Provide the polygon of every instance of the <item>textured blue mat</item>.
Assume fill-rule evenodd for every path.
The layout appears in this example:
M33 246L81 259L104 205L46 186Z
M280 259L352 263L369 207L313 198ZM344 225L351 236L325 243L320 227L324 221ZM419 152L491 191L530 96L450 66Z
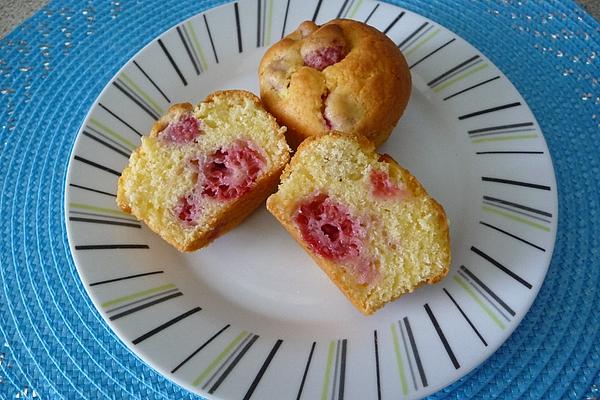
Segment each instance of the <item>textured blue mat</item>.
M0 398L144 398L197 398L156 373L125 348L94 309L79 280L68 249L62 206L68 157L77 132L90 105L116 71L146 43L170 26L219 2L190 0L86 2L61 0L52 2L0 42L0 238ZM600 399L600 157L597 148L600 137L600 25L572 2L486 2L406 0L395 3L426 16L451 29L475 45L508 75L527 101L543 129L553 157L559 186L559 228L555 253L546 281L529 313L509 340L481 367L431 398L455 398Z

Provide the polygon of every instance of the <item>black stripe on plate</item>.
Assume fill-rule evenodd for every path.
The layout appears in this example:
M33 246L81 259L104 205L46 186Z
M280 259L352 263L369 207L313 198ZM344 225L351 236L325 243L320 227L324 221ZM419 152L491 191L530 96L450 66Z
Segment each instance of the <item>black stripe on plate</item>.
M126 316L137 312L150 307L183 295L180 291L172 294L141 305L114 315L108 318L112 321L119 319Z
M129 158L131 154L132 153L127 153L124 151L108 143L97 137L86 131L83 131L84 136L86 136L95 141L108 148L125 157L125 158Z
M179 291L180 290L176 288L172 288L167 290L141 298L142 299L135 300L110 309L104 310L108 314L114 313L117 311L125 309L144 303L151 301L151 300L166 296Z
M318 2L312 18L312 21L315 22L319 12L321 6L322 0L318 0Z
M484 345L485 347L489 346L483 337L459 305L447 290L446 288L443 288L443 290L453 303L467 322L478 337Z
M136 345L149 338L164 330L169 327L194 314L202 310L200 307L196 307L168 321L146 333L137 338L132 341L133 344Z
M209 377L210 378L203 383L202 389L204 390L212 383L214 379L220 376L221 372L248 342L250 338L252 338L254 334L249 332L243 339L229 354L225 360L225 361L221 362L219 366L215 372Z
M137 105L150 116L155 120L158 120L159 116L157 113L138 99L128 91L120 84L116 81L113 81L112 84L127 97Z
M346 363L347 343L347 339L343 339L342 342L341 361L340 370L339 385L338 396L338 400L344 400L345 381Z
M418 389L418 388L415 376L409 349L407 345L407 342L403 327L402 326L402 322L398 320L398 323L401 335L403 347L404 347L405 354L407 355L408 364L415 391L419 390Z
M222 328L216 333L206 341L198 348L187 357L173 369L172 368L171 373L175 373L176 372L192 358L209 344L222 333L230 327L230 324L228 324Z
M289 10L290 0L287 0L286 8L285 13L283 25L282 30L281 37L282 39L285 35L285 33L287 22L288 14Z
M156 271L138 274L125 276L123 277L116 278L100 281L89 284L90 287L95 286L111 283L126 280L133 279L146 276L165 273L161 270L158 271Z
M70 222L71 221L78 222L91 223L100 224L113 225L129 227L137 228L141 228L141 225L133 223L129 223L114 221L96 219L76 217L69 217Z
M510 307L498 296L486 285L472 272L468 268L461 264L461 269L486 292L499 304L512 316L515 316L515 311Z
M403 320L409 339L415 360L419 373L423 387L427 387L428 383L426 377L420 358L416 344L410 325L408 318L404 316Z
M163 97L168 103L171 103L170 99L167 96L155 82L135 60L133 60L133 63L148 80L157 90Z
M117 87L126 94L128 94L131 100L137 100L140 106L144 106L148 111L152 112L155 118L156 119L160 117L158 110L132 88L119 77L112 83Z
M257 31L256 46L257 48L261 46L261 6L262 0L257 0Z
M426 84L430 87L447 76L458 70L463 67L480 58L479 54L474 56L464 61L443 73Z
M278 339L273 347L267 356L260 369L258 373L254 379L250 387L245 395L243 399L245 400L249 400L264 374L283 341L284 340Z
M214 44L212 36L207 19L206 14L203 14L203 18L205 23L205 25L209 38L215 59L215 60L218 65L219 61L218 56Z
M102 103L98 103L99 106L116 119L122 123L130 129L139 136L143 136L140 132L120 117L104 105Z
M187 86L187 81L178 66L165 46L161 39L158 39L157 41L160 47L170 63L179 77L182 82L184 86Z
M262 27L261 42L261 46L264 46L264 42L266 29L266 19L267 7L266 0L260 0L264 2L263 4L264 6L264 15L262 19Z
M441 340L444 347L455 369L459 369L460 365L453 352L438 322L428 304L426 303L424 307L438 335Z
M254 335L240 352L233 360L217 380L209 390L208 393L213 394L227 377L250 348L256 341L259 337L258 335Z
M375 359L376 365L376 371L377 393L377 400L381 400L381 386L380 373L379 354L378 343L377 330L374 330L373 334L374 344Z
M492 154L530 154L535 155L544 154L544 152L542 151L482 151L480 152L476 152L477 155Z
M343 4L338 13L336 18L341 18L348 3L348 0L344 0Z
M108 244L106 245L79 245L75 246L75 250L102 250L123 249L149 249L149 245L137 244Z
M102 132L94 128L89 125L85 125L84 129L88 134L93 135L97 138L114 147L129 155L131 154L131 149L127 147L123 144L114 139L109 137Z
M76 160L91 166L97 168L106 172L108 172L117 176L121 176L121 173L105 166L100 164L81 157L75 154L74 159Z
M516 107L521 105L521 103L519 102L514 102L512 103L511 103L486 109L467 114L458 117L459 120L462 120L489 113L490 113L503 110L510 108Z
M377 3L369 14L367 18L366 18L364 22L365 24L368 23L368 22L378 8L380 4L378 3Z
M424 22L424 23L401 42L398 46L400 48L410 40L416 35L430 23L428 22Z
M478 133L489 132L499 130L509 129L523 127L534 126L533 122L527 122L523 123L520 123L501 125L471 130L468 131L469 134L474 134Z
M405 14L405 13L403 10L402 12L398 14L392 22L387 26L383 32L385 34L387 34L394 26Z
M443 99L445 101L449 99L459 95L476 88L486 84L500 78L500 76L496 76L494 77L486 80L459 91L453 94L448 96Z
M261 26L260 19L261 21L262 15L260 7L262 3L262 0L256 0L256 4L258 8L256 15L256 47L260 47L262 44L262 40L260 32Z
M68 212L71 215L81 215L97 217L104 218L109 218L112 220L120 220L135 223L139 222L136 219L124 217L118 217L110 215L96 213L92 213L79 211L72 211L72 210Z
M241 34L241 30L239 14L239 9L238 4L236 1L234 4L235 19L236 23L237 36L238 48L238 52L241 53L243 52L242 38Z
M441 50L452 43L457 39L455 37L432 51L411 65L410 65L409 69L411 69L427 59L435 54L439 51Z
M497 227L485 222L481 221L480 220L480 224L495 230L506 235L524 243L537 249L545 253L545 249L516 235L515 235Z
M316 345L316 342L313 341L309 354L305 368L303 374L301 382L296 399L296 400L300 400L308 372Z
M176 26L176 30L182 43L183 43L185 49L197 75L200 75L200 70L192 53L180 26Z
M530 207L526 206L516 203L488 196L483 196L483 199L486 200L493 202L497 202L502 204L507 205L527 211L528 211L551 218L552 214L548 212L540 210Z
M489 177L482 177L482 181L493 182L513 185L531 188L545 190L550 191L551 189L549 186L536 184L531 183L505 179Z
M481 288L474 283L472 279L468 276L461 270L457 271L458 275L464 279L485 301L496 310L497 313L501 316L508 322L510 322L510 317L491 299L489 297Z
M512 271L482 251L475 247L471 245L471 251L472 251L486 260L514 279L521 284L531 290L532 285Z
M69 186L92 192L109 196L114 197L116 198L116 194L111 193L99 190L76 184L70 183Z

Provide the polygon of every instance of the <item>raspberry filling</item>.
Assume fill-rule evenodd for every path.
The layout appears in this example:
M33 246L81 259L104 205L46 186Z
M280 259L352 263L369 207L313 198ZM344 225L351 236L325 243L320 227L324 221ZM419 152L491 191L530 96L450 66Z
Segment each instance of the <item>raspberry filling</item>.
M196 191L194 191L186 196L181 197L178 202L175 208L175 213L180 220L187 226L191 226L195 225L201 214L202 209L201 204L201 200Z
M328 47L323 47L309 52L303 57L305 65L316 69L321 71L327 67L336 63L342 60L346 55L346 51L344 46L339 45L336 45Z
M398 185L391 181L389 174L383 171L376 170L372 170L369 177L370 181L372 194L376 197L384 199L397 198L402 198L406 196L405 190L398 186Z
M226 149L219 149L207 157L196 158L189 160L189 166L198 174L196 186L190 193L180 198L174 209L175 216L187 226L195 226L203 210L202 203L208 198L224 201L232 200L238 198L251 190L259 174L266 167L266 162L258 149L249 141L238 140ZM213 234L218 236L218 230Z
M176 121L171 121L161 134L162 139L168 142L180 144L188 143L194 141L200 133L200 121L190 114L185 114Z
M202 165L201 170L204 179L200 180L202 187L202 194L211 198L223 201L235 199L250 191L259 174L266 167L266 162L260 153L250 142L246 141L238 140L231 147L224 149L219 149L208 157Z
M346 206L331 199L328 195L322 193L315 195L304 202L300 203L295 214L294 220L300 231L303 239L314 252L330 260L338 262L344 262L345 266L355 277L359 284L371 283L378 274L366 253L365 242L367 231L365 225L356 217L352 215Z
M366 231L357 218L353 216L345 206L334 201L325 194L318 194L299 205L294 219L300 229L302 237L309 245L313 251L324 257L335 261L339 261L357 257L361 254L364 245L363 242L366 236Z

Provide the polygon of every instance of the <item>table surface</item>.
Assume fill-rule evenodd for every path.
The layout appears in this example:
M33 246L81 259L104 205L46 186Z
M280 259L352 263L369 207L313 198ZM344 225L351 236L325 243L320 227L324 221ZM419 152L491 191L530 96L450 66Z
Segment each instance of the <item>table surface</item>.
M49 2L46 0L28 0L24 1L6 0L0 0L0 38L1 38L8 34L12 29L34 13ZM600 20L600 0L576 0L581 5L593 16L598 20Z

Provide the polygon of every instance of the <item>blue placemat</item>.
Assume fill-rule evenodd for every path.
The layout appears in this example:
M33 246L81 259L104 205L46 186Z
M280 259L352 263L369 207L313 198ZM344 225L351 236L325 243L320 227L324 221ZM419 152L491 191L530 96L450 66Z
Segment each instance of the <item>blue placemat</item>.
M84 291L69 253L62 206L68 156L86 112L107 82L128 59L163 30L221 1L180 0L88 2L55 0L0 41L0 263L0 398L117 398L199 398L171 383L130 353L102 320ZM528 102L544 132L555 164L559 194L559 226L555 254L545 282L529 313L509 340L481 367L431 398L459 398L600 399L600 157L596 146L600 140L600 25L572 2L487 2L406 0L393 2L426 16L451 29L475 45L506 73Z

